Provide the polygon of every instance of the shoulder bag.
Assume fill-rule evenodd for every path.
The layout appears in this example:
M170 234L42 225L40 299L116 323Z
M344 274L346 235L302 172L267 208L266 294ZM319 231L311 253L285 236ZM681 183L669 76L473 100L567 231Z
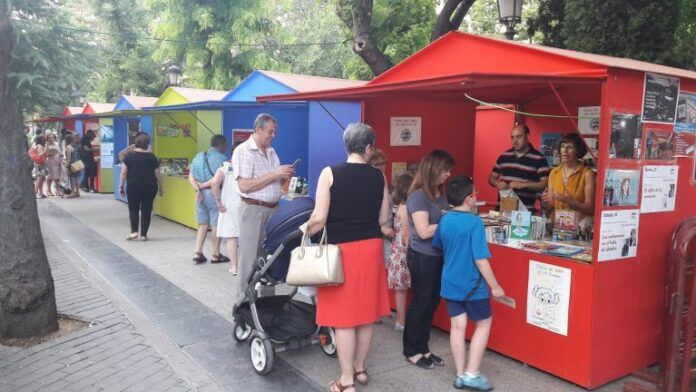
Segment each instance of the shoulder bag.
M338 285L343 283L344 279L340 249L339 246L327 243L326 229L324 229L319 245L305 245L308 241L308 237L306 233L303 235L301 245L293 250L292 249L288 272L286 280L286 284L297 286L323 286Z
M84 170L85 166L83 162L79 157L79 153L77 151L73 150L71 154L70 159L71 163L69 165L70 171L74 174L78 173L83 170Z

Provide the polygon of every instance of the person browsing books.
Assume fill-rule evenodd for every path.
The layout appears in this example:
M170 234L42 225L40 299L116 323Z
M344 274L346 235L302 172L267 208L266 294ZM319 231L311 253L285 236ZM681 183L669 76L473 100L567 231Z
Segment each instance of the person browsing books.
M454 207L451 211L442 217L433 238L432 245L443 250L444 264L442 274L440 295L445 301L448 313L451 319L450 342L456 370L456 375L453 383L455 388L487 391L493 388L485 376L478 372L485 352L492 323L492 314L490 300L490 293L495 297L504 297L504 290L498 283L488 260L491 256L486 242L484 225L482 219L472 212L476 210L476 198L472 179L464 177L455 177L446 186L447 201ZM470 319L476 326L471 341L467 359L465 344L466 323Z
M574 216L573 222L580 222L583 218L594 214L595 173L579 159L587 153L587 148L581 137L577 133L564 135L561 139L559 145L559 153L561 157L561 165L551 170L548 187L542 194L542 205L549 213L555 226L557 215L565 217Z

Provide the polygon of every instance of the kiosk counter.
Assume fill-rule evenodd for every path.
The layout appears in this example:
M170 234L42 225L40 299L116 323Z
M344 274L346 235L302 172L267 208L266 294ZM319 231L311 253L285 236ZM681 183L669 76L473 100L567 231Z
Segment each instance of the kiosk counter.
M580 133L591 149L596 172L596 188L592 236L584 241L551 239L548 247L533 239L498 244L490 232L491 265L508 298L493 302L494 321L488 348L587 388L595 388L659 361L662 321L665 304L666 258L673 230L682 218L696 213L696 180L694 172L694 133L679 130L679 121L689 121L677 111L678 100L696 92L696 73L654 64L486 38L453 31L361 87L259 98L263 101L318 100L362 101L362 120L377 130L377 144L388 156L387 178L391 180L434 148L449 151L458 163L452 174L474 175L475 186L490 209L498 196L486 181L498 154L511 147L510 131L516 121L531 128L530 141L538 149L553 142L550 134ZM649 134L654 139L678 139L680 143L666 144L671 153L646 155ZM550 247L575 247L586 249L581 257L567 249L564 257L552 254ZM450 322L442 305L436 314L435 325L448 330ZM338 147L343 141L335 137L318 146L310 144L310 150ZM616 199L625 176L631 179L627 199ZM545 148L550 162L555 163L553 148ZM494 109L482 110L476 108L503 102ZM491 226L498 217L486 216ZM477 53L461 60L464 53Z

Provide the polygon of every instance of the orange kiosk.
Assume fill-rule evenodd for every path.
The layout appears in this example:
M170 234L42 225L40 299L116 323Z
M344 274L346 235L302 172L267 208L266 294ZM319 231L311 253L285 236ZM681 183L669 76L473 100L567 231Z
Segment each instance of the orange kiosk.
M696 213L696 176L694 164L694 132L675 132L675 123L695 121L675 108L691 93L696 92L696 73L648 63L487 38L453 31L361 87L259 98L263 101L317 100L362 101L362 120L376 128L378 147L384 150L395 170L418 160L431 149L445 149L457 159L455 174L475 175L475 185L489 205L496 203L497 195L486 182L496 157L510 146L509 133L516 119L530 126L532 144L539 149L543 134L584 131L588 144L597 145L594 238L588 244L587 261L541 253L516 244L490 244L494 273L515 305L493 302L494 321L489 348L591 390L658 361L660 352L661 325L665 302L666 257L672 233L680 220ZM632 188L633 201L617 207L605 194L618 174L627 174L639 183ZM672 150L667 159L645 154L648 134L672 141L664 147ZM450 328L444 306L439 307L434 325L444 329ZM638 242L625 253L621 249L627 237L630 230L635 228ZM398 127L399 121L410 123L409 133ZM477 109L482 104L497 103L493 109ZM588 130L588 108L595 113ZM414 136L421 138L417 143L403 143Z

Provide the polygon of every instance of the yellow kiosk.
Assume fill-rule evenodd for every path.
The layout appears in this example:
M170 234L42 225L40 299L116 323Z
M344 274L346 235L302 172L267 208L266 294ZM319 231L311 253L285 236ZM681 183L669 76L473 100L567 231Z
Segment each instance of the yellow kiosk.
M153 105L159 110L153 111L153 151L159 159L163 180L164 196L155 200L154 212L158 215L192 228L196 228L194 193L187 179L190 163L196 153L208 149L213 135L222 133L222 111L184 110L166 110L166 106L190 103L221 100L228 92L177 87L168 87Z

